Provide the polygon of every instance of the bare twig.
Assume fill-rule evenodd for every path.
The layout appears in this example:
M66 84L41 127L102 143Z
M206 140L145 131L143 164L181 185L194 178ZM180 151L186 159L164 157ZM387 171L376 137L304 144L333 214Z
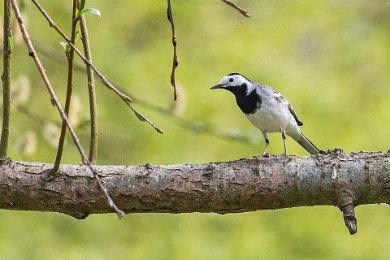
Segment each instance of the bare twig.
M29 56L32 57L42 78L49 93L51 99L52 105L54 105L58 111L63 121L65 122L75 144L80 154L82 161L88 168L93 174L101 190L102 190L109 205L117 214L120 219L125 213L119 209L113 201L101 181L97 172L93 168L86 155L83 149L75 132L70 124L66 114L59 103L55 93L50 82L43 66L33 46L28 33L26 29L18 6L16 0L11 0L13 10L14 10L23 38L29 51Z
M64 32L55 24L48 14L36 0L31 0L34 4L43 15L50 25L56 32L60 34L63 39L68 43L71 48L75 50L76 54L82 59L85 64L91 68L100 79L106 87L113 91L116 94L126 103L128 107L132 110L139 120L146 122L151 126L159 133L163 133L163 131L147 118L139 112L133 107L131 98L126 95L115 87L96 67L94 67L90 60L89 60L76 48L74 44L72 44L68 36L66 36Z
M9 129L11 100L10 93L10 79L11 67L10 62L12 49L11 18L11 9L9 0L4 0L4 26L3 30L4 34L3 41L3 72L1 77L3 85L3 110L2 127L0 147L0 159L5 159L8 154L8 149Z
M68 117L70 108L72 95L73 85L73 73L74 53L74 49L69 49L68 51L65 47L65 52L68 62L67 88L66 99L65 104L65 108L64 112ZM57 152L54 164L53 171L54 173L58 172L61 161L65 139L67 126L64 120L62 123L61 131L58 144ZM73 0L72 16L71 25L71 42L75 45L76 35L77 20L76 18L77 6L78 0Z
M248 11L242 8L233 2L232 2L228 0L222 0L224 3L232 7L238 11L244 16L246 17L250 17L250 15Z
M170 0L167 0L167 17L170 23L171 27L172 35L173 55L173 60L171 74L170 78L171 84L174 90L174 100L178 99L177 98L177 92L175 75L176 69L179 63L177 53L177 47L176 49L177 42L175 30L174 22L172 13L171 2Z
M89 102L90 108L90 137L89 158L90 162L96 162L97 158L98 148L98 126L96 97L95 80L94 73L90 66L86 66L88 81ZM85 15L81 15L80 20L81 35L82 45L83 43L85 57L92 62L92 58L90 49L89 36L86 22Z

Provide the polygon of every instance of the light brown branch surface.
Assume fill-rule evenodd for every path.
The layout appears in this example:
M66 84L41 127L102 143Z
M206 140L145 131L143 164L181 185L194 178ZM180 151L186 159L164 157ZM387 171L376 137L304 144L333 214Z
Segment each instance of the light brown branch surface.
M309 157L282 156L262 157L226 162L199 164L122 166L98 166L94 167L111 196L118 206L127 213L140 212L168 212L172 213L199 212L233 213L269 209L275 209L304 206L331 205L350 209L344 210L344 218L354 219L353 206L364 204L383 203L390 203L390 153L368 153L344 154L339 151L334 151L327 154ZM84 218L91 214L114 212L107 204L105 197L96 185L96 181L84 165L61 165L60 174L54 175L50 174L51 164L19 162L11 162L0 167L0 208L14 210L31 210L61 212L77 218ZM347 225L353 226L354 222L346 222Z

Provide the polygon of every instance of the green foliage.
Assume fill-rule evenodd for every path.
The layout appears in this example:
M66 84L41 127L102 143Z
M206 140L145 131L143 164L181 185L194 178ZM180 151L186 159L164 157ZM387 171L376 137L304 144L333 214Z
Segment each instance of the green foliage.
M77 9L76 18L79 18L81 15L89 13L89 14L93 14L98 16L101 17L101 13L98 9L94 8L85 8L85 6L86 0L81 0L79 8Z
M85 6L86 0L80 0L79 4L79 8L77 9L81 10L84 10Z
M101 17L101 15L100 11L94 8L86 8L82 10L79 14L80 17L83 13L84 14L88 13L96 15L100 17Z
M65 53L68 53L70 51L71 47L69 44L69 43L62 41L60 41L60 45L62 46L65 51Z
M111 79L134 96L165 108L174 107L175 113L194 122L202 121L214 129L259 136L257 143L248 145L222 140L206 134L197 134L176 125L171 118L138 104L137 108L164 130L164 135L156 134L154 130L138 120L118 98L98 83L99 138L100 146L98 164L189 163L230 160L257 155L262 152L264 143L259 132L245 119L237 108L233 97L228 93L208 90L226 73L237 71L256 81L272 85L287 97L304 123L302 130L317 146L325 150L340 147L347 151L388 150L390 141L389 85L390 49L390 7L385 0L331 1L327 0L267 1L235 1L250 11L251 18L245 18L220 1L173 1L180 64L177 71L179 87L179 101L173 106L169 78L172 60L171 37L164 1L145 0L141 1L124 1L118 6L109 1L94 1L94 5L105 14L104 19L97 23L88 23L94 64ZM359 233L351 238L344 226L341 213L334 207L312 207L219 216L214 214L133 214L120 221L115 215L90 217L82 222L57 214L29 212L0 212L0 255L5 258L68 259L132 259L342 259L385 259L389 258L388 237L390 230L387 205L357 207ZM33 64L15 35L13 55L14 75L25 74L30 78L32 88L29 109L56 122L60 122ZM11 143L15 143L24 136L27 129L36 133L38 146L34 155L21 153L13 148L10 155L14 160L54 161L55 149L43 138L43 125L14 110L12 117ZM44 50L58 49L58 37L27 0L25 14L29 19L29 28L37 46ZM62 66L52 60L57 56L44 57L43 61L60 99L65 100L66 58L58 52L63 61ZM70 29L71 6L59 1L45 1L44 6L61 28ZM81 97L81 119L88 116L86 77L79 73L75 75L74 91ZM79 155L69 139L64 152L64 163L80 163ZM269 153L283 153L283 146L280 134L272 134ZM307 155L294 141L288 140L288 151L293 154ZM77 128L84 147L88 147L89 127Z

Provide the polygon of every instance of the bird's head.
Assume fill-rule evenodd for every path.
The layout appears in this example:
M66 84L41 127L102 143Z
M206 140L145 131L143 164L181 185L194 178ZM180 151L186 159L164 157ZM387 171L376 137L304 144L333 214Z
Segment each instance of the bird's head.
M222 78L218 84L210 88L213 89L225 89L230 91L234 93L238 91L243 91L244 93L248 91L248 86L252 84L253 82L244 76L238 73L230 73Z

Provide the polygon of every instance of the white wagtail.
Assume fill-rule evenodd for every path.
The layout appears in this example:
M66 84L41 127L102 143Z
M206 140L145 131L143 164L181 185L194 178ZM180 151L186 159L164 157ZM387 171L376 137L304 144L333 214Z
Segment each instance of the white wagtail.
M225 89L231 92L235 95L237 104L241 110L253 125L255 125L262 133L266 143L263 155L267 153L267 148L270 142L266 133L278 132L282 133L284 148L284 153L287 154L286 143L286 135L290 136L308 152L313 155L319 153L319 149L308 139L302 133L299 127L304 124L298 119L297 115L288 101L278 92L269 86L253 82L244 76L238 73L230 73L222 78L220 82L210 89Z

